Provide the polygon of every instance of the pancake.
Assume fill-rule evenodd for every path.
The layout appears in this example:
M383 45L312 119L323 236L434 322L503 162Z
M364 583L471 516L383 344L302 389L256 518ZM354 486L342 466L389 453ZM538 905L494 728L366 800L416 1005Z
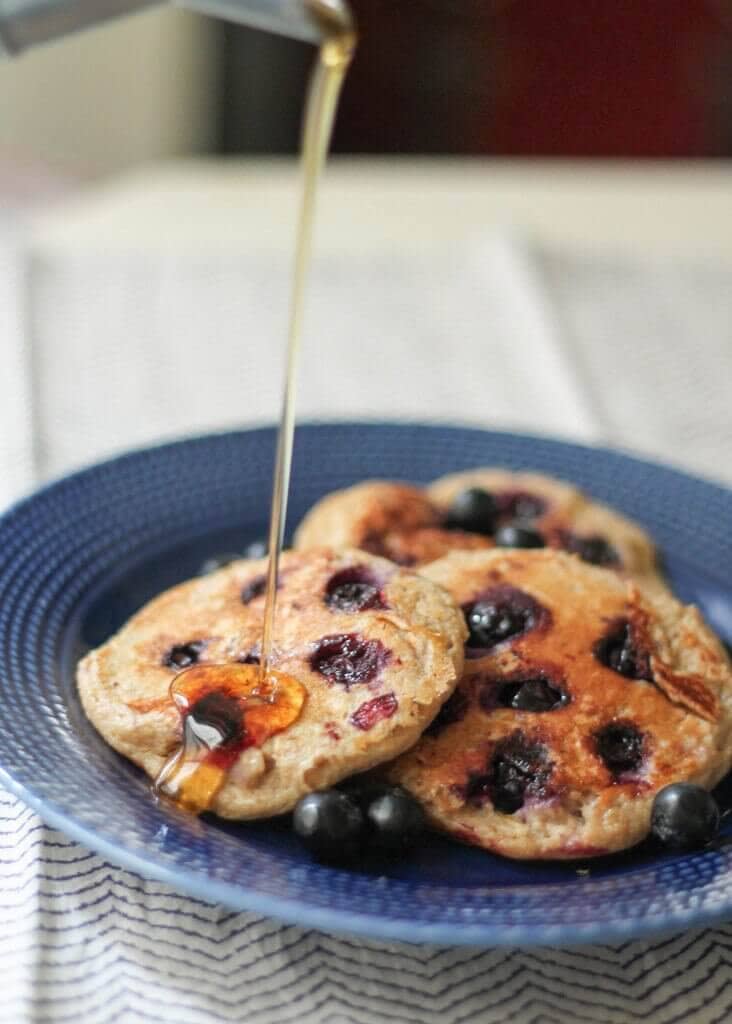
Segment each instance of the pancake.
M424 489L395 481L370 480L325 496L310 509L296 532L295 547L302 550L327 544L333 547L357 547L410 567L422 567L455 550L486 550L511 541L505 527L518 527L514 546L532 543L569 551L588 563L600 565L632 576L647 586L663 587L652 541L637 524L604 505L592 500L572 485L543 475L486 468L445 476ZM494 510L483 524L470 517L461 525L453 510L462 497L475 488L485 496Z
M271 727L240 751L210 808L226 818L262 818L289 810L302 795L385 761L413 745L452 691L462 669L465 626L462 614L445 590L430 581L361 551L285 553L281 561L273 667L296 680L283 696L297 701L286 727L270 735ZM147 604L115 636L79 662L78 689L86 715L108 743L154 778L182 743L182 716L170 694L171 685L205 666L228 666L232 677L242 665L257 661L262 630L266 560L239 561L207 576L178 585ZM241 728L255 736L254 719L262 711L245 712Z
M726 653L695 608L683 606L667 593L644 589L608 570L591 566L562 551L497 551L455 552L422 570L427 577L450 590L471 624L463 676L456 690L418 744L388 767L387 774L421 801L432 823L456 838L513 858L578 858L610 853L632 846L648 835L653 797L666 784L687 780L711 789L731 768L732 674Z

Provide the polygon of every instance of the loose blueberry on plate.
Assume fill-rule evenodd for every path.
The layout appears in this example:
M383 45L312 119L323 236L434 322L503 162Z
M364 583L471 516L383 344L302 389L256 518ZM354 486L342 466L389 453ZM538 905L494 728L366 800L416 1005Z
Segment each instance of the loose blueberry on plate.
M400 787L395 786L375 795L367 805L366 819L369 830L369 844L371 849L386 854L394 854L406 852L415 846L425 827L425 816L421 806L413 797Z
M293 829L312 855L321 861L340 862L351 860L361 851L364 835L364 816L357 802L344 792L333 789L313 792L300 799L293 812Z
M369 805L372 801L390 791L394 786L368 773L349 777L338 784L338 789L344 792L357 803L365 816Z
M686 849L702 846L710 842L718 832L720 821L719 809L713 796L700 786L690 783L681 782L668 785L657 793L653 803L651 818L651 833L662 845L676 849Z
M392 854L406 851L414 846L425 828L426 820L421 805L402 787L385 782L368 775L355 776L342 782L339 787L360 807L366 822L366 836L369 849L384 854Z
M526 548L541 548L545 546L544 537L538 531L520 523L512 523L499 527L495 534L495 542L498 547Z
M497 507L494 497L488 492L480 488L470 488L459 493L455 498L447 513L446 528L488 535L492 535L496 527Z

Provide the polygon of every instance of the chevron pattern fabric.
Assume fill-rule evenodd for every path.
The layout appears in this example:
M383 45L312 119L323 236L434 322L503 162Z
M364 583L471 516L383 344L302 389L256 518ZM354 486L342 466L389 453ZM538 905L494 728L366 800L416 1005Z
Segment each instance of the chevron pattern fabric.
M625 1024L719 1024L732 1018L732 925L672 935L652 941L568 949L492 950L387 944L305 930L248 913L235 913L182 896L165 886L120 870L44 825L32 811L0 789L0 1021L7 1024L80 1022L84 1024L215 1024L233 1022L252 1024Z

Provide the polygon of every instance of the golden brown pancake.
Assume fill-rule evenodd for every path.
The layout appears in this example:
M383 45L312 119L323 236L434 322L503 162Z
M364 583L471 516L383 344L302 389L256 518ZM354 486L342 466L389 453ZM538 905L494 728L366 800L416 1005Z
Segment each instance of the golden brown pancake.
M726 654L695 608L683 606L666 592L642 590L632 582L560 551L455 552L422 570L427 577L450 590L472 624L462 681L418 744L389 767L389 775L420 799L434 825L462 840L514 858L577 858L618 851L637 843L648 833L651 803L657 791L669 783L686 780L711 788L731 769L732 674Z
M294 721L285 728L241 750L211 808L228 819L263 817L286 811L306 792L326 787L351 774L372 767L413 745L455 686L463 664L464 617L446 591L430 581L361 551L285 553L281 561L273 668L292 676L305 697ZM82 659L78 671L79 692L86 714L108 743L154 778L181 743L182 717L170 695L171 683L193 666L235 666L257 660L262 629L265 561L238 561L209 576L186 582L158 596L134 616L117 635ZM220 719L223 690L213 700Z
M663 586L656 564L656 552L650 539L638 525L604 505L591 500L572 485L543 475L486 468L445 476L425 489L394 481L369 480L325 496L307 513L296 534L295 547L301 549L328 544L333 547L357 547L407 566L422 567L454 550L474 550L494 548L494 529L480 533L448 528L450 508L460 494L474 487L490 493L496 504L495 528L516 523L539 533L546 546L569 551L585 561L626 573L648 585Z

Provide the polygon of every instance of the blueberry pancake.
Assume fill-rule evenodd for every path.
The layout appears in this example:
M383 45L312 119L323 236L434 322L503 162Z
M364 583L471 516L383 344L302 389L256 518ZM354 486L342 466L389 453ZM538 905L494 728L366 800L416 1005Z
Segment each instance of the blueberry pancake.
M660 583L654 546L649 537L638 525L607 506L590 499L575 487L563 481L537 473L516 473L496 468L481 468L442 477L427 487L427 494L444 518L465 494L485 492L493 497L496 521L495 538L505 546L522 547L520 532L516 544L511 544L511 531L526 527L537 532L546 546L569 551L588 563L627 572L645 584Z
M325 496L309 511L296 533L295 546L299 549L322 545L358 547L408 566L423 566L455 550L491 549L495 546L529 548L548 546L567 550L587 562L629 573L646 583L661 584L656 568L654 547L647 535L635 524L605 506L591 501L572 485L538 474L516 473L495 469L479 469L442 478L424 489L397 482L371 480Z
M241 819L268 816L289 810L301 796L397 755L415 743L455 686L463 664L466 629L463 614L443 587L362 551L284 553L279 580L274 668L292 677L298 703L286 726L259 742L241 743L242 736L257 736L254 719L263 709L246 711L235 736L222 733L222 747L236 738L242 748L209 807L223 817ZM263 616L266 561L238 561L209 575L181 584L157 597L134 616L115 637L83 658L78 669L78 686L85 713L107 742L154 777L180 746L184 719L170 695L171 684L222 665L231 673L258 660ZM206 714L199 709L194 721L217 729L224 718L227 690L206 693Z
M421 488L395 481L367 480L349 488L326 495L311 508L296 532L295 549L305 549L321 546L326 543L333 548L354 547L388 558L400 565L416 566L428 563L457 548L478 549L494 546L491 539L478 533L447 528L441 513Z
M685 606L660 590L644 591L615 573L589 565L563 551L494 551L453 553L422 570L427 577L447 588L463 609L470 630L462 681L417 745L388 767L387 773L421 801L433 824L462 840L514 858L578 858L619 851L640 841L648 833L654 793L671 782L686 780L711 788L731 767L732 671L726 654L695 608Z

